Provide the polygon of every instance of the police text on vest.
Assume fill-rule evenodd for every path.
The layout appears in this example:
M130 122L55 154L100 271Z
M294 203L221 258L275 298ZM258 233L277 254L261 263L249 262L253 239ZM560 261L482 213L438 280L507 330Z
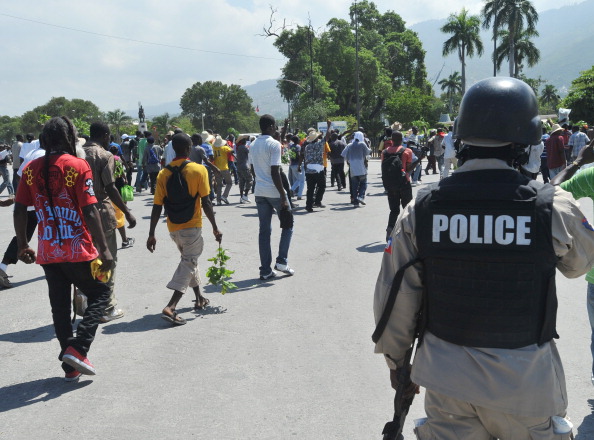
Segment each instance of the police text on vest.
M460 244L464 243L477 244L491 244L495 243L501 245L530 245L531 241L529 236L531 231L530 225L531 221L531 216L489 215L469 215L455 214L450 217L442 214L433 214L433 223L432 241L438 243L442 241L443 234L449 235L449 239L453 243Z

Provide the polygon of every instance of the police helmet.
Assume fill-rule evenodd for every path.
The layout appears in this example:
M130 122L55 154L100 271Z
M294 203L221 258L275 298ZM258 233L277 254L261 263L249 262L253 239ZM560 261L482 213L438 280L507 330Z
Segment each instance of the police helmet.
M533 145L540 143L542 132L542 124L538 114L538 108L537 99L531 87L521 80L507 77L493 77L479 81L468 89L463 97L460 105L459 114L455 121L453 133L454 138L462 140L466 143L477 146L494 147L510 144Z

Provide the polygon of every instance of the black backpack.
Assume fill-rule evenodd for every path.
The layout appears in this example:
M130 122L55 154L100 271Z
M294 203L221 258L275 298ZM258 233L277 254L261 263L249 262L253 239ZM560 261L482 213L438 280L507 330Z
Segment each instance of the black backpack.
M404 148L400 148L402 149L396 153L388 153L384 151L384 155L381 166L382 172L382 181L385 189L389 191L398 190L406 185L408 182L406 174L403 170L402 155L404 151Z
M191 220L194 215L196 198L199 196L190 196L187 182L182 173L183 168L190 162L186 161L177 167L173 167L167 164L166 168L172 173L166 183L167 197L164 198L164 205L166 214L169 220L175 224L182 224Z

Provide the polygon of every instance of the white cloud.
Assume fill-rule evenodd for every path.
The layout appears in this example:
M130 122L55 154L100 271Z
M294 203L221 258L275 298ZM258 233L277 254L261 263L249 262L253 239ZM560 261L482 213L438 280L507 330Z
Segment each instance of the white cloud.
M94 102L104 111L120 108L135 108L138 101L152 105L179 100L185 89L198 81L215 80L246 85L262 80L278 77L284 61L273 46L273 39L259 36L270 15L270 0L151 0L147 1L119 0L93 1L89 0L40 2L33 0L5 3L0 13L55 25L50 26L0 15L0 37L4 43L3 60L0 70L0 114L17 115L44 103L53 96L88 99ZM322 28L331 17L348 18L349 0L312 1L279 0L274 2L279 22L285 17L288 23L307 23L309 13L314 29ZM442 0L421 0L413 3L389 0L376 0L379 11L396 10L409 25L429 19L443 18L465 6L473 12L479 12L483 1L450 0L444 9ZM536 0L535 5L540 10L561 6L572 1ZM116 39L68 30L57 26L74 28L96 33L123 37ZM145 44L128 40L152 42L162 45ZM186 50L167 46L191 48L196 50ZM248 55L252 58L225 54Z

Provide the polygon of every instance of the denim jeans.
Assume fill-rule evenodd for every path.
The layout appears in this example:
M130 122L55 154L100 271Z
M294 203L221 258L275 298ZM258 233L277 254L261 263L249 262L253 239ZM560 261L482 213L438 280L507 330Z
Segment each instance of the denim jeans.
M141 165L140 164L137 168L137 175L135 185L137 192L140 192L141 189L147 189L148 175Z
M360 176L351 176L351 191L350 191L354 206L359 206L359 199L364 199L367 186L367 175L362 175Z
M0 174L3 180L2 184L0 186L0 194L5 190L3 189L8 188L8 193L12 195L13 193L14 195L14 190L11 182L8 168L6 164L2 165L0 165Z
M590 323L591 327L591 351L593 358L592 373L594 376L594 284L588 282L587 295L587 309Z
M565 168L565 166L562 166L558 167L549 169L549 176L551 180Z
M294 180L291 189L297 197L301 197L305 186L305 173L302 167L301 173L297 171L299 165L290 165L290 172Z
M276 208L277 215L280 212L281 206L280 198L272 198L256 196L255 199L259 220L259 252L261 265L260 268L260 275L268 275L272 270L272 256L270 240L271 234L271 224L273 212ZM287 264L288 255L293 229L282 229L276 263L283 264Z

